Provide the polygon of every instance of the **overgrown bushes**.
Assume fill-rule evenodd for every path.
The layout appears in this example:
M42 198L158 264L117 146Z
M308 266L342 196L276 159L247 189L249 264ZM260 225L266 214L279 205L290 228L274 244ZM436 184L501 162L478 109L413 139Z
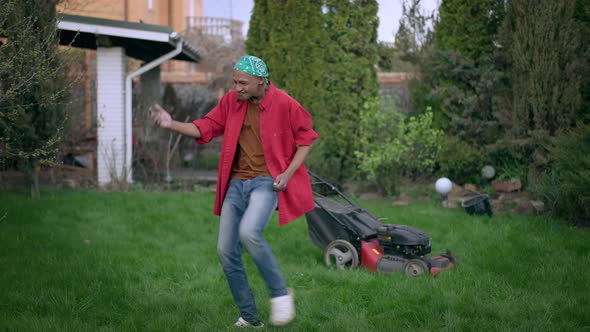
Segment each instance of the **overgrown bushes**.
M470 144L462 140L455 136L449 136L447 135L443 137L436 159L438 168L436 174L446 177L459 184L472 183L478 183L480 179L479 175L484 163L484 155L482 149L476 145Z
M548 148L549 152L549 166L545 173L540 178L537 184L533 189L545 202L547 206L554 215L564 219L575 225L590 226L590 125L580 123L577 127L564 134L558 136Z

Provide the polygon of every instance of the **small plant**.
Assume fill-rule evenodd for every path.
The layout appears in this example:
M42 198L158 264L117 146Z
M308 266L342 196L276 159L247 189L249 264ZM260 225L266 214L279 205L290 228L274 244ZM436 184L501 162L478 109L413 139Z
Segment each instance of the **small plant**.
M513 182L519 180L526 182L528 169L528 165L524 162L519 161L514 159L503 160L498 168L497 174L497 180L504 181L511 181Z

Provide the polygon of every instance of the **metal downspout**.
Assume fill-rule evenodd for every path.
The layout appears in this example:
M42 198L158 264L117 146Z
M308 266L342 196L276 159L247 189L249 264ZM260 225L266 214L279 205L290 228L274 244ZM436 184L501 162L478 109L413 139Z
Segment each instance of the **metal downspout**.
M132 183L132 79L158 66L164 62L174 57L182 52L183 45L183 41L178 37L177 33L174 32L170 34L170 40L176 43L176 47L175 50L171 51L156 59L146 64L135 71L127 75L125 84L125 149L126 153L125 158L125 165L124 170L127 172L125 176L128 183Z

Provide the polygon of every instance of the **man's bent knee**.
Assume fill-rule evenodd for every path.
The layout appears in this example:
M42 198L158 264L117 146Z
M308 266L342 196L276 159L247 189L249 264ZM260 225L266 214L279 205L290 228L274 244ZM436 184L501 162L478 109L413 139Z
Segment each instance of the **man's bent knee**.
M249 248L261 245L264 241L263 240L262 233L254 229L241 229L239 234L240 240L243 246L247 248Z

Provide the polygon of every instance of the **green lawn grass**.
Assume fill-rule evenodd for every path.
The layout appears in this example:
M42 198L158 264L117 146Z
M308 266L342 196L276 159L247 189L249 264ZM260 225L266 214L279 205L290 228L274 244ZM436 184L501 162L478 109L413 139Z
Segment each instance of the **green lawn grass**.
M117 193L86 191L44 191L40 199L32 200L22 193L0 191L0 331L230 331L238 315L216 257L217 217L212 215L213 194L208 192L176 193L137 192ZM306 221L302 218L284 227L279 227L275 215L266 233L289 284L296 291L297 319L287 327L275 328L268 326L267 330L302 331L571 331L590 330L590 238L587 230L575 229L543 217L528 217L505 214L492 217L472 217L460 210L444 209L431 202L400 207L384 201L361 202L372 214L388 218L385 222L417 226L433 237L433 254L451 248L460 261L459 267L435 277L409 278L402 274L382 275L362 270L340 272L328 269L322 263L323 253L308 240ZM268 321L269 307L266 289L252 262L246 258L250 279L263 320Z

